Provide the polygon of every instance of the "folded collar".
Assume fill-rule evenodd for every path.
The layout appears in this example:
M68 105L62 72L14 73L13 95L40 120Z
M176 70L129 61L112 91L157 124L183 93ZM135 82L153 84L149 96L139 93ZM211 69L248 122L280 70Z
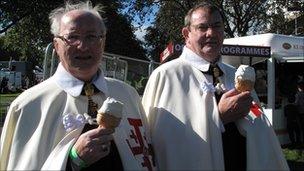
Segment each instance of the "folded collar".
M76 97L80 95L83 87L84 86L84 82L76 78L68 72L66 70L62 65L60 62L55 73L53 77L54 77L55 81L60 88L61 88L67 93L74 97ZM102 92L107 95L108 94L108 90L104 76L101 70L98 70L98 71L94 77L92 82L96 87L98 89Z
M194 67L203 72L207 72L208 71L210 66L210 62L206 61L203 57L201 57L185 46L184 46L182 54L180 58L187 62ZM224 65L221 61L221 59L216 63L221 70L225 75Z

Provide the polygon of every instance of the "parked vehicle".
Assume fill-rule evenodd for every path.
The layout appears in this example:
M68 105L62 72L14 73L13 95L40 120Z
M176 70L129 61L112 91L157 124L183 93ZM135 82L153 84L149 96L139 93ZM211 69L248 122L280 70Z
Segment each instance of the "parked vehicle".
M1 89L1 93L15 92L19 90L21 90L22 86L21 81L21 72L11 71L5 70L1 70L0 73Z
M241 64L251 65L256 69L257 79L255 88L262 103L265 113L272 124L280 140L281 144L285 144L289 142L288 134L286 128L286 120L283 111L283 107L288 103L287 98L295 94L296 92L296 82L301 79L303 79L304 69L304 37L290 36L269 33L267 34L263 34L226 39L224 41L224 45L245 46L250 46L260 48L270 47L270 52L268 57L267 54L267 50L263 51L259 51L257 55L244 55L240 54L236 55L224 55L222 60L236 67ZM262 52L266 56L259 56ZM245 51L244 49L238 50L239 51Z

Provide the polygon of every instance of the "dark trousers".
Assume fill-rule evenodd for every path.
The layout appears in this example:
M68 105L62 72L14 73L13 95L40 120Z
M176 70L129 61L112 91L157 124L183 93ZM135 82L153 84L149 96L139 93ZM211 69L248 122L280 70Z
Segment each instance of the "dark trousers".
M302 135L302 141L300 142L304 143L304 113L299 113L300 121L300 127Z
M246 143L246 138L240 134L234 122L232 122L224 125L225 129L225 131L226 132L222 133L222 137L223 151L224 155L225 171L245 171L246 169L247 164ZM221 95L215 94L216 100L218 102L220 101Z
M225 131L222 135L222 139L224 155L225 169L225 171L245 171L246 169L247 160L246 151L246 138L240 134L234 122L230 122L232 123L225 124Z
M299 121L294 120L296 121L291 121L287 119L287 128L289 136L289 138L292 144L300 144L301 142L301 131L300 126L298 122Z

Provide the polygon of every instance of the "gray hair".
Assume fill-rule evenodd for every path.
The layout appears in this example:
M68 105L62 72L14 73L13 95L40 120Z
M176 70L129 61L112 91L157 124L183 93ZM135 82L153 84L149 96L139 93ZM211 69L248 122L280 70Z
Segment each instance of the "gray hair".
M67 13L74 10L79 10L88 12L100 19L101 29L103 34L105 35L106 33L106 28L100 13L103 13L103 7L100 5L93 7L91 2L89 1L85 2L80 2L76 4L74 4L67 2L66 3L64 7L60 7L55 9L49 14L49 18L51 25L51 33L55 36L59 35L60 29L60 23L63 16Z
M184 26L187 27L191 25L191 21L193 12L200 8L205 8L210 9L211 13L216 12L216 11L219 12L222 18L223 21L223 15L221 9L217 6L211 2L207 1L203 1L205 2L202 2L196 5L188 11L188 12L184 19Z

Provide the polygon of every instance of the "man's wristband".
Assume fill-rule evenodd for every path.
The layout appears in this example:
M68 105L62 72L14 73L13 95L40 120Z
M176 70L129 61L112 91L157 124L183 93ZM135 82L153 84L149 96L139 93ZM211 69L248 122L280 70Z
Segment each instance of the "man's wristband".
M70 153L69 155L73 163L75 164L82 169L83 168L87 167L86 163L80 158L79 157L75 148L73 146L71 150L70 149Z

